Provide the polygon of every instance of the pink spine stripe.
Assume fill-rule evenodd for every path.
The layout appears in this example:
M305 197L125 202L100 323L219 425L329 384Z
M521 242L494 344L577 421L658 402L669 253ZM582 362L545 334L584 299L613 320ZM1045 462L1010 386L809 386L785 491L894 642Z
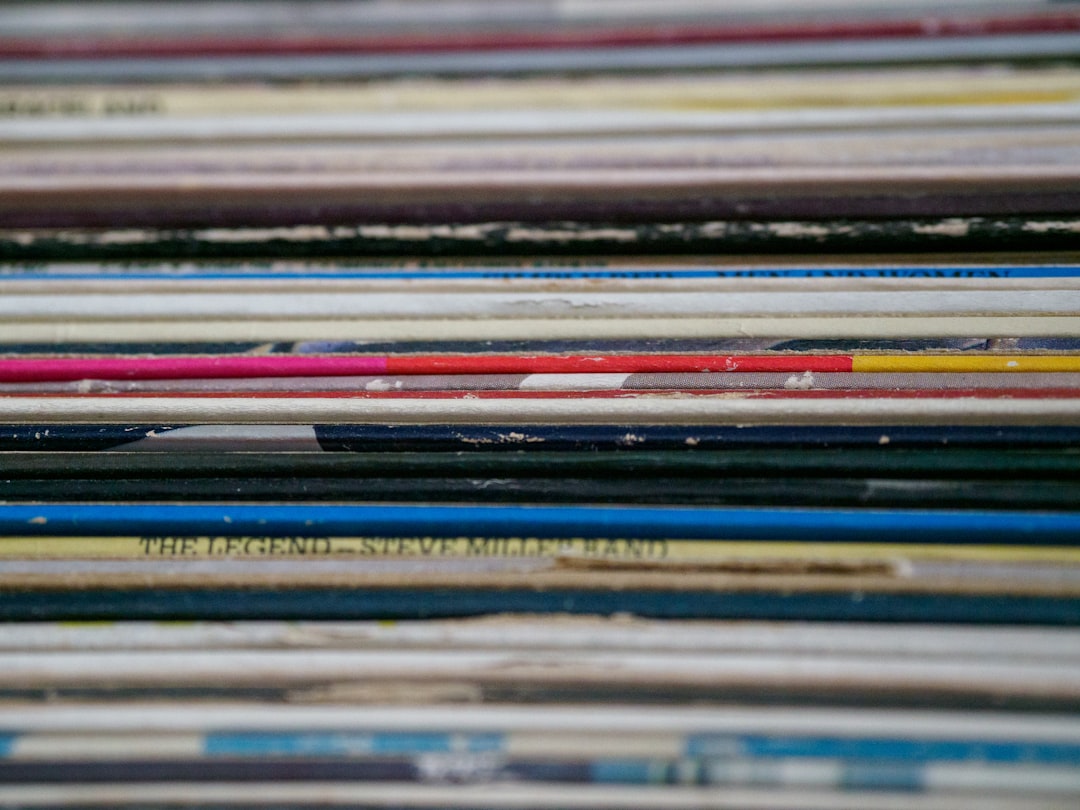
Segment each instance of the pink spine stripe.
M78 358L16 359L0 361L0 382L50 382L89 379L170 379L311 376L321 375L334 376L376 374L386 373L386 357L352 357L242 356L233 357Z
M215 35L188 37L146 36L125 37L65 36L45 38L0 39L0 59L140 58L170 58L195 56L375 54L615 47L635 47L756 42L774 42L1056 33L1080 30L1080 15L1067 11L1004 16L923 16L912 19L807 21L784 24L711 24L638 27L592 27L580 30L506 31L469 33L384 35L379 37L360 35L302 35L272 34L264 37Z

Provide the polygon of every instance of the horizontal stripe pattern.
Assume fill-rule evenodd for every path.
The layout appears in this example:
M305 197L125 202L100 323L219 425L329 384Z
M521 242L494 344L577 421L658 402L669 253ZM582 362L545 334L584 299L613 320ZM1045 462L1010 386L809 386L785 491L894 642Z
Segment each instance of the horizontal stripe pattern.
M486 425L415 425L342 422L327 424L249 424L117 423L111 420L96 424L48 423L0 424L0 449L7 450L216 452L229 451L365 453L416 451L469 451L473 453L519 449L530 446L549 451L586 451L665 450L753 448L882 448L993 448L1002 446L1033 449L1068 448L1080 440L1080 427L994 424L983 426L961 425L916 426L893 423L877 426L808 424L804 426L720 426L698 423L676 426L642 422L592 425L557 425L517 422L512 428Z
M949 61L1021 60L1072 56L1080 39L1074 33L1052 33L981 36L912 37L849 39L804 42L695 44L633 48L539 49L496 52L349 55L237 56L206 59L191 57L104 59L8 60L0 61L0 78L12 83L72 80L105 82L227 79L244 80L344 79L392 75L511 75L531 72L706 69L717 68L922 63Z
M841 355L800 355L782 354L753 356L636 354L563 356L521 355L276 356L256 357L216 356L201 357L0 359L0 380L8 382L39 382L90 379L162 379L387 374L558 374L713 372L820 372L913 373L942 372L965 373L1008 372L1080 372L1080 355Z
M62 295L7 294L0 298L0 315L6 322L56 320L72 321L117 320L124 318L182 321L202 317L208 320L281 319L362 318L369 316L410 318L507 318L516 314L549 318L605 318L615 315L625 318L659 318L683 313L688 316L745 314L766 315L888 314L893 316L949 313L962 314L1061 315L1080 312L1080 291L1049 289L1042 291L909 291L899 296L894 293L833 292L829 293L787 292L764 293L736 292L595 293L422 292L315 293L298 290L284 295L261 292L211 294L176 292L166 296L139 293Z
M732 539L850 541L993 543L1071 546L1080 534L1080 516L1064 513L784 509L774 511L746 509L504 506L350 505L235 505L209 506L166 504L141 505L47 504L40 505L0 504L0 534L38 536L137 534L252 536L352 536L361 525L369 535L415 534L425 536L520 536L524 533L552 538L625 536L639 538Z
M799 373L746 371L735 374L724 372L551 373L520 374L419 374L411 375L241 377L119 380L86 378L62 382L0 383L0 393L78 394L99 393L196 392L211 393L373 391L502 391L517 390L550 391L638 390L871 390L1044 389L1080 389L1080 374L1061 371L1008 374L993 372L814 372Z
M384 320L371 318L328 319L177 320L137 321L128 319L57 322L8 322L0 336L0 344L68 344L72 343L135 344L182 342L355 341L359 342L386 341L401 346L416 342L549 341L592 341L697 340L750 338L770 340L921 340L933 335L938 339L970 339L974 334L993 338L1076 339L1076 317L1048 315L1030 316L1001 315L997 316L804 316L788 317L746 316L742 317L556 318L441 318Z
M652 394L590 397L527 396L522 398L465 396L429 398L413 397L212 397L116 396L0 396L0 421L16 424L114 423L118 420L155 423L173 422L207 424L306 424L312 420L358 424L465 425L480 423L511 426L526 424L561 425L609 425L613 422L667 425L848 425L933 425L1072 426L1080 419L1080 400L1070 396L1057 398L952 396L942 397L749 397L729 392L709 395Z
M917 560L1012 563L1043 563L1080 566L1080 549L1073 546L923 544L919 542L808 542L716 540L702 541L667 539L654 542L618 537L599 544L583 538L507 537L326 537L315 534L295 537L198 535L96 536L4 536L0 542L0 559L70 560L133 559L165 561L243 559L342 560L459 559L497 558L603 562L653 565L655 570L685 570L686 564L700 564L700 571L765 571L819 573L854 571L887 572L903 568L906 561ZM1062 570L1062 580L1074 575ZM763 562L757 570L749 561ZM1024 574L1022 567L1013 573Z
M837 281L858 280L912 282L949 281L988 285L1007 280L1080 278L1080 266L1066 265L854 266L703 267L671 263L649 268L634 267L562 267L555 265L545 269L524 269L514 266L467 269L467 263L433 270L399 269L313 262L309 263L282 263L278 268L217 265L123 265L64 263L47 267L8 265L0 267L0 280L14 291L30 286L67 295L68 286L58 289L55 282L116 282L129 287L137 282L174 282L188 288L202 282L251 282L266 286L274 282L391 281L463 282L470 281L533 282L548 284L564 281L645 282L672 282L752 279L758 284L776 279Z
M332 570L309 578L278 577L270 587L264 572L257 583L236 578L216 579L202 571L183 577L161 577L144 570L100 575L72 590L72 562L65 561L62 570L44 574L22 571L11 575L8 589L0 591L0 616L7 620L82 620L87 614L106 620L139 618L161 620L182 618L226 621L280 619L305 620L370 620L469 617L491 613L528 613L542 615L601 615L624 614L660 619L683 619L914 622L1009 625L1074 626L1080 623L1080 601L1057 590L1022 589L996 584L990 591L958 592L955 587L898 589L893 579L883 591L866 587L831 590L799 589L788 576L780 584L757 575L743 590L688 586L686 573L677 574L677 590L644 589L631 582L612 590L615 573L603 573L604 586L586 587L558 582L538 591L535 571L510 582L506 574L463 589L460 573L412 587L390 586L369 577L336 577Z

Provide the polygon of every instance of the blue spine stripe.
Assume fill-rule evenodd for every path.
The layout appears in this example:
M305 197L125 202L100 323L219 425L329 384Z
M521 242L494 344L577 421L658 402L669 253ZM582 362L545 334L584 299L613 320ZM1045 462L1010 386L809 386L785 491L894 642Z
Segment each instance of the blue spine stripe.
M502 751L505 747L504 735L497 733L463 734L444 732L384 732L303 732L299 733L255 732L223 732L206 734L203 749L206 756L323 756L404 755L428 753L485 753Z
M967 740L925 740L894 738L783 737L749 735L706 735L688 736L685 753L689 756L714 756L768 759L797 758L812 758L906 762L975 762L1052 765L1080 765L1080 744L1058 743Z
M492 537L523 536L555 538L596 537L770 540L989 543L1073 546L1080 537L1080 514L970 511L705 508L665 508L427 505L325 505L53 504L33 505L0 505L0 535L67 536L155 535L286 536L393 536L400 535Z
M845 763L842 773L839 788L855 791L862 790L873 790L915 792L922 792L926 790L925 769L920 765L888 763Z
M674 775L672 763L666 760L657 759L621 760L597 760L590 763L589 769L591 782L600 784L663 785L674 783Z
M359 268L337 271L290 272L221 270L209 271L151 271L127 272L122 269L79 272L0 271L0 278L6 281L181 280L348 280L574 280L582 279L625 280L740 278L878 278L923 279L1071 278L1080 277L1080 266L1058 265L1028 266L992 266L922 267L917 266L856 268L848 267L824 268L668 269L564 268L488 268L472 270L396 270Z

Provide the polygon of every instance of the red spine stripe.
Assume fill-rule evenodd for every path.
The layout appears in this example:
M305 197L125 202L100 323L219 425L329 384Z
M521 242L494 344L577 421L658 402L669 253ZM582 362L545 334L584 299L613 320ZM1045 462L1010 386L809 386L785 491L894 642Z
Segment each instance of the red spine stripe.
M849 355L790 355L732 356L659 354L655 355L583 355L563 356L525 355L517 356L495 355L412 355L388 357L385 374L529 374L707 372L741 371L748 372L849 372L853 370L853 358Z

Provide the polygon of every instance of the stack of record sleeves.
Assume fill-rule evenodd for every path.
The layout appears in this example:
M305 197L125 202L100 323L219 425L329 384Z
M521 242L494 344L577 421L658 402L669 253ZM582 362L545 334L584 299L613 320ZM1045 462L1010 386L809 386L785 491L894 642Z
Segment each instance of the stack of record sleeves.
M1080 807L1080 3L1043 0L368 0L0 1L0 808L532 810L1062 808Z

